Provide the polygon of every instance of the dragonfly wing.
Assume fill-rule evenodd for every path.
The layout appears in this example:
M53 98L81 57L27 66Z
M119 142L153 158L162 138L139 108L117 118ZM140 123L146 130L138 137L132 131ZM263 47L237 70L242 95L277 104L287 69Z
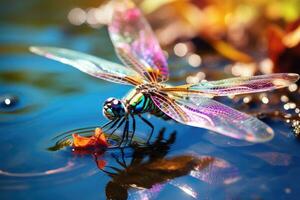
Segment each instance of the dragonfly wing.
M273 138L274 134L272 129L264 123L256 118L238 111L218 102L206 97L190 97L187 99L185 95L180 95L176 94L176 96L170 95L167 96L159 94L153 94L151 97L156 106L162 110L166 114L173 119L181 123L197 127L205 128L233 138L240 139L252 142L264 142Z
M51 47L29 47L32 52L60 62L65 64L70 65L92 76L109 81L117 83L137 85L142 83L143 79L137 72L130 68L125 67L116 63L111 62L94 56L79 52L71 50L61 48Z
M155 78L155 81L167 81L169 73L166 59L154 34L150 26L146 20L143 16L140 10L136 7L132 1L128 0L123 1L119 1L115 4L114 9L114 13L112 19L112 21L109 25L109 33L117 53L122 61L128 65L129 64L148 79L148 80L153 81L151 77L149 79L149 75Z
M175 87L168 87L163 90L167 91L182 92L193 94L201 93L203 94L215 96L223 96L252 93L261 92L282 88L290 85L295 82L299 79L299 75L292 73L275 73L277 74L262 75L258 76L246 77L238 77L215 81L201 82L202 83L184 85Z

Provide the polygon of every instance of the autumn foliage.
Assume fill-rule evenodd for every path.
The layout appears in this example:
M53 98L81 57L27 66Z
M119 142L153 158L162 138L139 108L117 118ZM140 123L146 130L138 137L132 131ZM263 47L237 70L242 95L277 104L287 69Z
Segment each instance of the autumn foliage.
M108 143L104 134L100 128L96 128L95 131L94 135L90 137L86 137L78 135L79 134L74 134L72 135L73 139L73 147L78 148L83 148L100 147L108 147Z

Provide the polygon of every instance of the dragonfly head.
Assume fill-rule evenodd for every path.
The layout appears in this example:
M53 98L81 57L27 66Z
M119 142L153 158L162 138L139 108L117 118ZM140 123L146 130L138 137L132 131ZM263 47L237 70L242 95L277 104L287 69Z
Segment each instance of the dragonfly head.
M127 110L124 104L121 100L114 98L110 97L112 98L108 98L104 103L103 108L103 113L108 119L113 120L124 116L127 112Z

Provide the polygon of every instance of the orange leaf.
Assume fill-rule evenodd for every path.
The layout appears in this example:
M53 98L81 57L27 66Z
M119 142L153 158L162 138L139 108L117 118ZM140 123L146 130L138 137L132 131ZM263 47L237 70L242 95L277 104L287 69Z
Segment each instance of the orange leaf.
M102 129L98 128L96 128L95 131L95 138L97 138L97 142L101 145L107 147L108 147L108 143L105 136L102 131Z
M96 128L95 131L94 135L90 137L86 137L78 135L79 134L74 134L72 135L73 139L73 146L79 148L95 147L100 146L104 147L108 147L108 144L105 136L100 128Z
M73 146L76 147L85 147L90 146L93 142L94 144L94 140L93 136L90 138L84 137L77 134L73 134L72 137L73 135Z

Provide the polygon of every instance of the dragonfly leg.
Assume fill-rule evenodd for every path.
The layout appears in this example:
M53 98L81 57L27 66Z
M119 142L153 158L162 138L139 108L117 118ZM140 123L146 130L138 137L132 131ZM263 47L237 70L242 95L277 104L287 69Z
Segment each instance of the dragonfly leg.
M116 173L113 173L111 172L98 167L99 169L108 175L112 177L116 175ZM98 156L95 154L93 154L94 160L95 161L97 166L98 166Z
M113 124L108 127L106 131L108 131L112 129L114 126L115 128L115 126L120 120L120 118L116 119L118 120L114 120L110 122L115 122ZM102 126L104 127L108 125L109 124ZM112 135L110 134L108 137L109 137Z
M124 127L122 135L122 138L118 146L120 147L122 144L124 140L127 133L128 129L129 122L127 118L125 118L121 121L125 122L123 121L126 119L125 127Z
M131 114L131 115L133 122L132 121L133 128L131 138L129 144L129 146L132 142L135 132L136 128L136 125L135 118L133 114Z
M129 136L129 133L130 125L128 120L128 126L125 136L126 137L125 146L127 145Z
M126 146L128 141L129 135L129 130L130 126L129 119L126 119L127 124L128 123L125 134L126 140L124 146Z
M122 160L125 166L126 169L127 167L127 165L125 159L124 149L121 149Z
M127 165L125 159L124 149L122 148L120 148L122 161L119 161L121 160L117 157L119 156L112 155L114 159L115 159L118 164L124 168L127 168Z
M116 122L114 124L120 119L116 119L118 120L112 120L108 122L102 126L101 125L101 129L103 129L108 126L114 122ZM112 126L114 125L111 126L110 126L109 130Z
M171 135L167 141L167 144L173 144L175 142L176 138L176 131L173 131L171 134Z
M143 121L151 128L151 132L150 135L147 140L147 144L149 144L149 143L154 131L154 126L146 119L142 116L140 115L138 115L142 121Z
M117 126L110 134L108 137L109 138L113 135L116 130L120 128L120 126L124 123L125 119L124 117L119 124ZM111 128L115 125L117 124L118 121L119 123L120 119L118 119L116 123L114 123L112 127Z

